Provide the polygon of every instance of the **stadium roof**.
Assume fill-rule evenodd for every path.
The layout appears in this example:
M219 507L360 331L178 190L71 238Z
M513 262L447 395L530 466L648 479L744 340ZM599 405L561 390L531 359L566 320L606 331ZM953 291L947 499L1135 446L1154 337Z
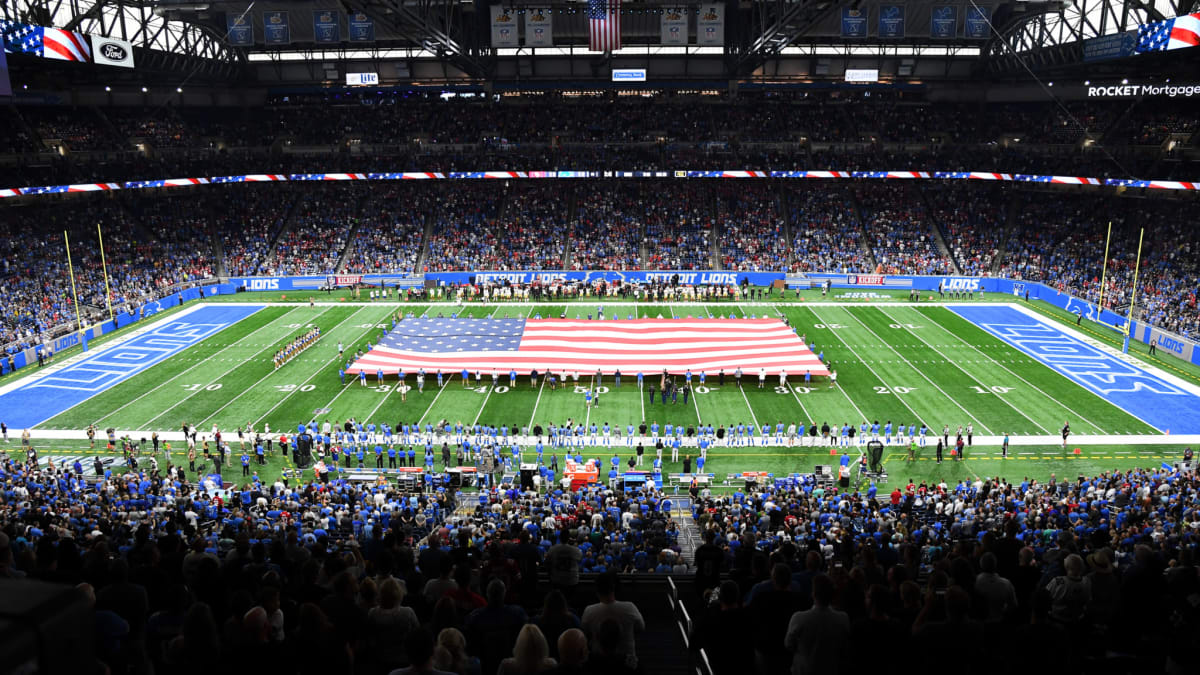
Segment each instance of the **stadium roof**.
M1082 64L1082 40L1133 30L1138 24L1190 12L1196 0L1024 0L1005 2L974 0L733 0L708 4L694 0L622 0L622 50L605 54L588 51L586 0L309 0L251 2L233 0L3 0L4 17L127 39L147 55L138 59L139 66L186 69L210 80L244 78L261 81L297 81L297 76L253 68L256 63L322 62L308 78L313 84L339 79L337 62L411 63L420 60L443 64L444 80L532 79L578 75L633 58L664 65L660 73L720 80L796 75L798 69L778 66L783 61L824 57L937 59L944 78L979 72L980 62L995 76L1022 72L1026 65L1049 67ZM491 6L512 10L520 35L526 10L549 9L553 47L532 47L527 37L510 46L493 47ZM663 14L683 7L689 35L686 45L663 45ZM698 45L700 12L723 14L723 38L715 45ZM316 42L314 14L331 13L338 19L337 41ZM286 12L286 38L267 45L265 16ZM239 18L252 26L250 45L231 44L230 19ZM350 41L350 16L370 18L371 40ZM939 70L909 63L891 73L937 79ZM394 71L394 80L417 79L416 68L407 64ZM820 63L801 72L821 76ZM561 67L541 68L537 65L556 61ZM169 60L165 54L197 61Z

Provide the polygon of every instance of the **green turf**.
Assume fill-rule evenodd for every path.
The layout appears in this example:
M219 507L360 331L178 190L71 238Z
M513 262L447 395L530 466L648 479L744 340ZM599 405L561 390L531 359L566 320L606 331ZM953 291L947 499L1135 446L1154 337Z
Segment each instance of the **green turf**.
M82 429L92 423L140 437L156 430L177 430L185 421L205 431L214 424L228 432L246 423L279 431L311 419L341 421L350 417L392 424L441 421L484 422L518 427L576 420L623 427L648 422L694 424L861 423L863 419L909 423L924 421L936 434L944 426L975 425L976 434L1052 434L1068 419L1077 434L1156 434L1149 426L940 306L911 307L887 302L846 302L839 305L753 305L728 302L699 305L607 305L608 316L779 315L786 317L839 374L839 386L831 387L823 377L807 384L793 375L784 388L771 376L760 390L755 374L747 372L738 388L729 372L724 383L713 373L688 402L651 402L630 373L618 388L610 376L598 382L581 373L580 388L601 386L599 406L589 410L573 384L552 391L542 382L534 388L524 376L512 388L505 373L495 388L486 372L481 383L464 383L458 373L446 373L446 385L439 389L431 373L423 393L416 391L412 374L402 386L392 377L381 384L371 375L363 387L356 379L338 380L337 342L344 341L350 353L377 339L398 308L396 304L308 306L307 295L323 300L347 295L290 294L288 304L269 306L212 337L47 421L40 429ZM936 465L928 448L910 468L901 453L887 455L892 474L912 472L916 478L946 479L1000 473L1008 477L1059 475L1150 465L1181 452L1177 446L1157 446L1084 446L1081 456L1017 446L1013 458L1001 463L996 449L978 448L962 463ZM762 446L712 449L708 468L720 474L744 470L806 471L829 458L827 449ZM572 316L595 312L596 298L536 305L472 304L457 307L412 303L398 307L403 314L483 317ZM274 350L307 325L319 325L323 332L320 342L277 371L270 361ZM246 293L217 300L280 301L281 293ZM819 299L816 291L800 294L802 298ZM65 442L63 450L78 448L78 442ZM235 479L240 466L225 473Z

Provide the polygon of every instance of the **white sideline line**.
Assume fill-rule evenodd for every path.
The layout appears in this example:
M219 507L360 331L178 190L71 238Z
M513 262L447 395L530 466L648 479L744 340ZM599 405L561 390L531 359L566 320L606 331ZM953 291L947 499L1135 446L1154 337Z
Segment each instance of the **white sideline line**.
M6 394L41 380L83 360L88 359L140 336L157 329L164 324L177 320L203 308L204 304L199 304L150 322L128 333L106 340L100 345L91 348L86 352L81 352L61 360L57 360L54 364L38 368L0 387L0 395ZM248 303L237 303L241 306L267 306L267 303ZM30 371L29 365L16 372Z
M1200 434L1161 434L1149 435L1126 434L1122 435L1071 435L1068 445L1085 447L1098 445L1115 446L1179 445L1179 446L1200 444ZM1039 447L1061 453L1062 438L1058 435L1029 435L1027 436L1010 436L1010 447ZM86 429L65 430L32 429L30 432L33 439L68 440L87 440ZM973 448L977 450L990 446L999 448L1003 440L1002 436L975 435ZM158 432L161 440L174 442L185 440L181 431ZM536 442L536 437L523 438L523 444L531 444ZM695 445L696 438L685 439L685 445ZM645 441L648 437L640 437Z

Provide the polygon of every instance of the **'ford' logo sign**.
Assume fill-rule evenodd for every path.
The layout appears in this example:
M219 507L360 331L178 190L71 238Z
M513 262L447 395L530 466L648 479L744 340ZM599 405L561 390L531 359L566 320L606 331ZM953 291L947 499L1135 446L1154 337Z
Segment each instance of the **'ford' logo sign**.
M105 58L114 61L125 61L128 57L127 50L122 46L118 44L109 42L105 42L100 45L99 49Z

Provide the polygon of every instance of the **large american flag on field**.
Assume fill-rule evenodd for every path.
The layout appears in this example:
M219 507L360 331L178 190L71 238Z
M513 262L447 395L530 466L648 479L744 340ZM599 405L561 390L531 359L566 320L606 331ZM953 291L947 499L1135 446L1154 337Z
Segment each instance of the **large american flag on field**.
M1197 46L1200 45L1200 12L1177 17L1168 20L1143 24L1138 27L1138 38L1136 51L1140 53L1155 51L1165 51Z
M779 319L635 319L631 320L411 318L403 320L346 372L356 374L361 370L373 375L382 367L386 376L423 369L428 373L471 371L528 374L531 370L576 371L586 376L598 371L609 375L619 369L626 376L687 372L716 374L722 369L731 374L740 367L748 377L763 369L776 376L782 369L791 374L829 375L829 371L793 331Z
M619 50L621 46L621 22L620 18L621 0L588 0L587 10L589 25L589 50L603 52Z
M3 33L5 51L12 53L20 53L58 60L85 62L91 62L91 49L86 37L82 34L60 29L50 28L4 20L0 24L0 29Z

